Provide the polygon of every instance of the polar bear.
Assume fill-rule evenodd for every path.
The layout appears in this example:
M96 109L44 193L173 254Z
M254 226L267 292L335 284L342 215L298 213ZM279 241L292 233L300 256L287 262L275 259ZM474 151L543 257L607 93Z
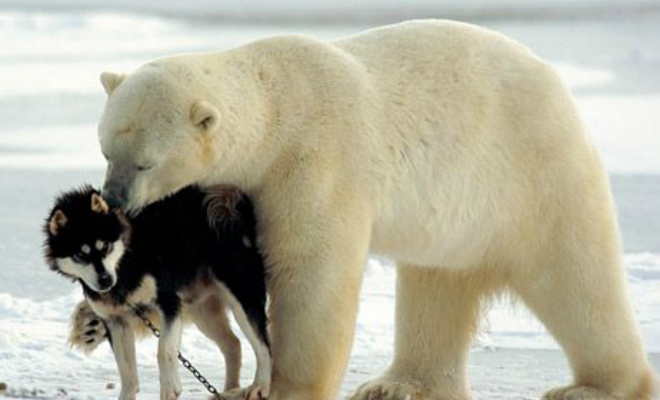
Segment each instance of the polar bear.
M628 300L620 241L607 176L579 118L570 95L551 68L523 46L499 34L467 24L445 21L414 21L376 29L328 43L297 35L274 36L225 51L173 56L152 61L128 75L104 73L101 80L109 97L99 124L100 145L108 162L103 196L132 212L187 185L233 184L250 194L256 204L261 245L269 265L274 366L271 400L335 399L352 344L363 267L369 251L397 260L396 344L392 364L382 376L357 388L351 399L470 399L466 372L468 348L484 302L503 289L516 294L542 321L566 353L575 378L571 385L547 392L544 399L651 399L655 383Z

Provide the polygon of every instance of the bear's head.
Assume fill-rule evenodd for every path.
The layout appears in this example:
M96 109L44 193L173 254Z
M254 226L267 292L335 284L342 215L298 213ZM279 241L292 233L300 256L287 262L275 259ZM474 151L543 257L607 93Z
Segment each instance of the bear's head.
M103 192L104 198L112 205L133 212L178 190L185 186L203 181L212 169L214 142L218 141L218 128L220 124L220 113L218 109L195 92L185 78L186 74L154 64L149 64L129 75L102 73L101 80L108 97L98 128L98 133L102 151L107 161L107 167Z

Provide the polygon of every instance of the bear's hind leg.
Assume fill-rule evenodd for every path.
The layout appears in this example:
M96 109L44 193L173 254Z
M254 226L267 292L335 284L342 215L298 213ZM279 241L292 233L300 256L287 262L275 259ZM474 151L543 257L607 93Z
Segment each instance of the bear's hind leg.
M467 362L469 346L481 312L481 303L498 287L496 278L484 270L471 273L449 271L437 268L429 268L401 265L397 270L396 338L394 359L388 370L379 378L364 384L352 395L351 400L390 400L401 399L420 400L424 399L465 400L470 398L467 379Z
M525 273L515 274L511 283L513 289L545 325L566 353L574 375L573 385L548 391L544 396L544 400L650 400L652 396L653 374L644 354L640 335L637 330L627 298L624 273L616 246L607 246L607 236L579 246L574 242L555 252L538 268L532 268Z

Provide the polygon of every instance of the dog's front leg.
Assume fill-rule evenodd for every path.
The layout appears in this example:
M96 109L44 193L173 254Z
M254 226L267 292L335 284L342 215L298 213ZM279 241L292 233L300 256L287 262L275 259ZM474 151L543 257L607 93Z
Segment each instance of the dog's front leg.
M133 332L130 326L125 319L118 317L111 317L104 321L108 330L110 343L115 357L121 382L121 388L119 400L135 400L139 387L135 351L135 340Z
M175 400L181 395L182 388L178 371L178 356L180 345L183 324L177 307L174 312L167 309L162 310L162 328L158 346L158 360L160 376L160 400Z

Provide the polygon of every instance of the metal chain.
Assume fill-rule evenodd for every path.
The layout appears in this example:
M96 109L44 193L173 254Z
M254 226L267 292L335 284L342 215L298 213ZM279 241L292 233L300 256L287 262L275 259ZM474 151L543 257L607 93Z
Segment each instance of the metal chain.
M182 355L180 351L179 351L177 356L182 365L203 385L204 385L208 392L214 396L219 397L218 391L192 364L189 360ZM134 312L136 316L140 318L149 329L151 330L155 337L160 338L160 331L148 318L144 313L144 309L131 304L130 306Z

